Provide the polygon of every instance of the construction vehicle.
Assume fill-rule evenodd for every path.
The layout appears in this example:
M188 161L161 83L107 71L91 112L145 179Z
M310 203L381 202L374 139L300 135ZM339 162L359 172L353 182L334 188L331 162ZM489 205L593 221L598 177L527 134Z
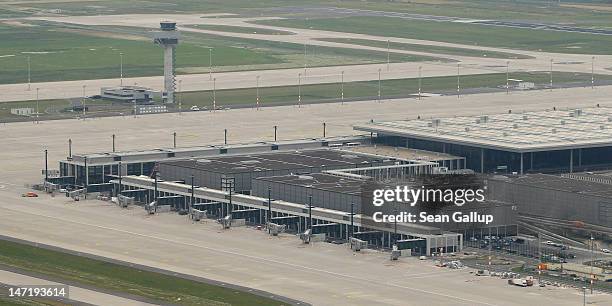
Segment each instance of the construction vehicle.
M157 204L156 201L154 201L148 204L144 204L146 205L144 207L147 212L147 213L151 215L156 213L157 208Z
M308 244L310 243L310 239L312 235L310 229L309 229L304 232L300 234L300 239L304 244Z
M205 210L199 210L194 208L190 208L189 211L189 215L192 220L197 222L206 217L207 211Z
M393 245L392 252L391 250L390 258L392 261L397 260L398 260L401 255L401 250L398 249L397 245Z
M356 252L361 250L367 248L367 241L364 241L353 237L353 238L350 239L350 246L353 251L357 251Z
M266 224L266 228L267 228L269 234L273 236L278 236L278 234L283 233L286 229L286 225L281 225L269 222L269 223Z
M223 229L229 229L231 226L232 219L231 215L228 215L223 218L217 220L222 226Z

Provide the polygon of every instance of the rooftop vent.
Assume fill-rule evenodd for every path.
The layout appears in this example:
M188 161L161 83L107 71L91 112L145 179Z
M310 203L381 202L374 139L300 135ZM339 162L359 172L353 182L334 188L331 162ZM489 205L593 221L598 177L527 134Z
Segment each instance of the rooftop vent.
M465 132L469 132L470 130L470 128L469 127L465 127Z
M441 122L441 119L432 119L430 123L429 122L429 127L436 127L440 126Z
M557 129L554 128L550 131L554 134L558 133L557 132Z
M561 125L565 125L566 123L566 121L564 120L562 120L560 121Z
M527 120L530 118L526 115L523 115L522 119L523 117L523 120Z
M516 129L518 128L518 124L514 123L516 124L513 124L513 128Z
M582 109L574 109L573 111L569 113L569 116L572 117L578 117L582 115Z

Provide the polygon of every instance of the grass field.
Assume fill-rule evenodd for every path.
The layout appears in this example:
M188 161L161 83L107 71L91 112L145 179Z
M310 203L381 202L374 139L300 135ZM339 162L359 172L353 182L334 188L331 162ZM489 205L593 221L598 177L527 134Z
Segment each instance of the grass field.
M517 59L530 58L527 56L517 54L501 52L483 51L471 49L446 47L440 46L425 45L401 43L390 41L388 45L391 49L434 53L438 54L466 56L511 59ZM383 48L387 48L387 42L374 40L343 38L322 38L318 40L342 43L353 44Z
M324 102L341 101L341 83L301 86L301 99L303 104ZM284 86L280 87L259 88L260 105L297 104L298 98L298 86ZM248 89L219 90L215 92L217 106L256 105L256 88L246 88ZM418 78L386 80L381 81L381 95L382 99L406 96L418 93ZM486 88L498 88L506 85L506 73L496 73L494 74L468 75L460 77L460 85L463 89ZM344 96L346 100L355 99L376 99L378 95L378 81L344 83ZM439 77L423 78L421 84L423 93L441 92L457 90L457 79L454 75L447 77ZM191 105L204 106L212 110L212 91L207 91L179 93L178 98L182 101L183 109L188 109ZM533 82L537 85L548 85L550 80L550 75L544 71L539 73L511 73L509 77ZM590 74L581 74L558 72L553 72L554 82L561 83L581 82L588 84L591 78ZM612 76L602 75L596 75L597 80L611 80Z
M524 50L538 50L550 52L581 54L612 54L612 36L574 33L566 32L497 27L471 24L428 21L419 21L396 18L380 17L348 17L346 18L335 18L311 19L306 22L301 19L269 20L256 22L261 24L294 28L305 28L346 32L394 37L408 38L493 47L499 47Z
M101 31L86 27L69 27L52 24L42 23L36 26L25 27L0 24L0 40L7 42L0 45L0 83L26 83L28 79L28 57L30 60L31 82L55 81L105 78L118 78L120 74L120 53L123 53L123 77L162 75L163 56L162 49L154 45L148 37L146 30L134 29L126 33L125 29L106 27ZM300 67L304 65L304 45L260 40L230 38L204 34L185 33L183 41L177 48L177 73L200 73L209 71L209 49L213 49L213 64L215 71L286 68ZM331 65L373 63L386 61L386 52L380 52L322 47L308 46L306 60L309 67ZM436 58L394 54L392 61L409 61L436 60Z
M188 280L181 278L110 263L31 246L2 240L0 244L0 264L53 277L109 290L137 295L163 302L182 305L236 305L261 306L284 305L280 302L233 289Z
M341 83L336 83L327 84L305 85L301 86L301 104L332 102L341 102ZM256 107L257 88L244 88L244 89L216 90L215 97L217 106L228 107ZM297 104L298 96L298 86L263 87L259 89L260 101L260 106L265 106ZM404 97L418 93L418 79L414 78L381 80L381 99ZM470 75L460 76L460 85L463 90L483 88L500 88L506 85L506 73L493 73L491 74ZM86 103L90 108L86 116L107 115L130 115L133 108L131 104L119 103L103 100L95 100L87 99ZM364 81L362 82L348 82L344 84L344 94L345 100L358 99L378 99L378 81ZM61 112L66 108L70 106L72 101L65 99L39 101L40 120L55 118L70 118L81 117L81 113ZM455 75L446 77L423 77L421 83L422 93L454 92L457 87L457 79ZM178 92L176 101L181 101L183 111L194 105L212 109L213 91ZM572 83L590 87L591 75L565 72L553 72L553 78L555 86ZM35 118L22 117L10 114L10 108L30 107L36 108L36 101L12 102L0 103L0 121L31 120ZM549 84L550 76L547 72L527 73L509 73L510 78L533 82L537 85L544 86ZM595 75L596 81L612 81L612 75ZM176 110L177 106L169 106L171 110Z
M609 1L601 0L575 0L571 2L543 0L500 1L480 0L414 0L410 1L362 0L311 0L306 4L313 7L322 6L363 9L447 16L482 19L517 20L535 22L566 23L573 23L585 26L612 26L612 14ZM298 0L262 0L258 1L240 0L134 0L130 1L116 0L97 0L93 6L91 2L37 3L31 3L9 6L35 8L32 13L38 10L61 9L61 14L76 15L87 15L129 13L197 13L228 12L251 15L258 15L264 13L269 9L293 6L304 6L305 2ZM584 8L568 6L573 4L590 5Z

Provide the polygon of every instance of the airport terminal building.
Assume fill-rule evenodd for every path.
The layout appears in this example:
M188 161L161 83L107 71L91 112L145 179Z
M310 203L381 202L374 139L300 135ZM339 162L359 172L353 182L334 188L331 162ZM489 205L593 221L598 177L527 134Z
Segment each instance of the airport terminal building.
M353 126L356 131L370 132L375 135L374 142L391 146L405 147L447 153L464 157L467 163L464 167L483 173L514 173L521 174L529 172L569 172L605 168L612 165L612 108L602 107L579 109L558 109L530 112L444 118L439 118L383 122L372 121L368 123Z

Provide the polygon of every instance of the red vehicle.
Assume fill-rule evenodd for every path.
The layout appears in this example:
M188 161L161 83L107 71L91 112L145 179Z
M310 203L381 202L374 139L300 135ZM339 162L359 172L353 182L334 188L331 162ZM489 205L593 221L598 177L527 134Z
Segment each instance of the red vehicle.
M28 192L23 194L22 193L22 197L38 197L38 194L37 194L33 192Z

